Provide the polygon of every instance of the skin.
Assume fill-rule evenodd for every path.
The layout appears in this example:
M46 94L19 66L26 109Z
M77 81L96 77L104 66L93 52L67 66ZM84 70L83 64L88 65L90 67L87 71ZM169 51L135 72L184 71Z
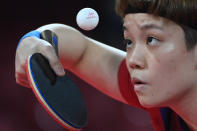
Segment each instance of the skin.
M147 83L140 87L134 86L136 93L141 104L145 107L161 107L166 106L171 108L182 117L193 130L197 130L197 116L197 112L193 112L197 109L197 80L196 82L197 74L197 50L196 46L192 51L187 51L184 38L184 33L180 26L167 19L146 14L127 14L124 19L124 25L125 29L124 34L125 39L131 40L132 44L128 43L126 53L102 43L89 38L85 36L75 29L66 25L58 24L52 24L43 26L37 29L37 30L41 32L46 29L48 29L56 33L59 39L58 47L59 59L58 59L52 46L45 41L34 37L29 37L21 41L21 43L16 52L15 67L16 82L24 86L28 86L27 76L25 68L28 57L34 53L38 52L43 54L48 59L51 66L57 75L64 75L63 68L67 68L73 72L88 83L92 85L100 91L109 96L126 104L127 102L120 93L117 76L119 67L122 61L126 56L126 62L131 78L138 78ZM149 26L143 26L149 24Z
M184 37L184 33L181 27L169 20L160 17L156 17L146 14L127 14L124 19L124 38L130 40L127 45L127 51L126 62L131 78L135 78L135 77L147 83L139 87L135 83L134 88L136 93L141 104L145 107L161 107L165 106L172 108L176 112L190 125L192 129L197 129L196 123L197 119L192 116L197 115L194 111L197 107L197 101L195 100L197 96L197 84L196 80L197 76L196 63L197 65L196 48L191 51L187 51Z

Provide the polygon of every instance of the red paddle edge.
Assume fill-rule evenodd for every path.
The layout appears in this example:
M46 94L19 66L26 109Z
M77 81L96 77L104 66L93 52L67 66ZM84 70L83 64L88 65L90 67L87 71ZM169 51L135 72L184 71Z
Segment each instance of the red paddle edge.
M36 86L32 77L30 63L31 56L29 56L28 60L26 62L26 69L28 80L28 82L34 93L37 99L42 106L52 118L62 126L70 131L80 131L83 130L79 128L75 128L69 125L58 117L48 106L46 102L44 100L39 94Z

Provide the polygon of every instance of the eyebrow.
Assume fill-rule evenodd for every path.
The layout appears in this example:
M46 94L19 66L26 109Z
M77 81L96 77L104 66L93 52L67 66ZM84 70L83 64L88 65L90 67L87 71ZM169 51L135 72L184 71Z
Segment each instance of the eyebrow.
M162 27L152 23L149 24L145 24L141 26L140 27L141 31L142 30L154 29L163 30L163 28Z
M162 27L152 23L148 24L146 24L139 26L140 30L144 30L153 29L163 30L163 28ZM123 30L126 31L128 30L126 26L123 25Z

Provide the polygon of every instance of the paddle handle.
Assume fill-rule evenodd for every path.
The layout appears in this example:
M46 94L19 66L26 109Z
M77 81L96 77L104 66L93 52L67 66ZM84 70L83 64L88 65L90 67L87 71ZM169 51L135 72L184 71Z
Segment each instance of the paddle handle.
M50 43L54 48L56 52L56 53L58 57L58 45L57 47L58 43L58 39L57 35L53 32L49 30L43 30L45 31L41 32L40 38Z
M36 60L38 64L39 64L47 78L49 79L52 85L53 85L57 82L56 81L57 76L53 70L50 66L49 62L42 54L38 53L36 53ZM54 48L57 55L58 57L58 50L57 46L58 42L58 38L56 34L53 32L49 30L44 30L46 31L41 32L40 38L50 43Z

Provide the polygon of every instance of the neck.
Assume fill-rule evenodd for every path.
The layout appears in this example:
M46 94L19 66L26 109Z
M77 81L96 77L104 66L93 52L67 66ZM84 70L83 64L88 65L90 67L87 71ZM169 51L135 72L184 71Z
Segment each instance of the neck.
M186 93L180 97L176 103L177 104L175 104L171 106L170 107L184 120L191 129L196 131L197 129L197 110L196 112L197 108L197 89L194 90L196 91L193 90L187 93Z

